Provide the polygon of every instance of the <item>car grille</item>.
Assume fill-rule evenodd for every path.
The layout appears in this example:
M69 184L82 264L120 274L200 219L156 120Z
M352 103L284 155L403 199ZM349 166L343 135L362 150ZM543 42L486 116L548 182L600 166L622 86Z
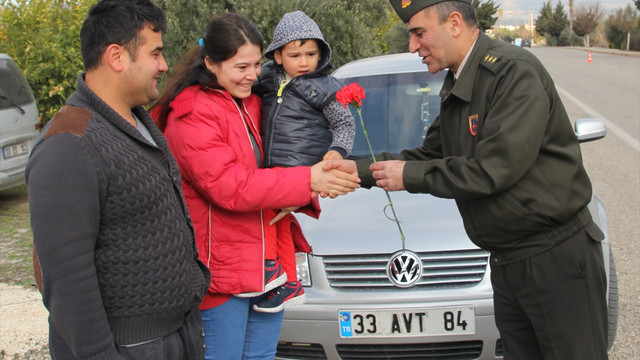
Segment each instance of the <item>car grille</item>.
M336 348L342 360L358 360L395 359L399 360L404 359L439 360L460 360L475 359L479 358L482 352L482 341L467 341L462 342L425 343L419 344L403 344L385 345L371 344L337 345Z
M486 271L489 255L487 251L476 249L472 250L416 253L422 261L423 271L422 277L412 289L416 290L471 286L481 281ZM359 291L366 290L379 290L385 288L396 288L387 277L386 266L392 254L373 254L371 255L349 255L325 256L323 260L328 281L331 287L336 288Z
M414 344L353 344L349 345L343 344L336 345L336 349L342 360L367 360L386 359L407 360L411 359L430 360L467 360L479 358L482 352L483 345L482 341L466 341L464 342L422 343ZM276 359L327 360L326 354L320 344L279 342Z
M279 359L291 359L320 360L326 360L327 358L323 348L320 344L301 343L283 342L278 342L276 358Z

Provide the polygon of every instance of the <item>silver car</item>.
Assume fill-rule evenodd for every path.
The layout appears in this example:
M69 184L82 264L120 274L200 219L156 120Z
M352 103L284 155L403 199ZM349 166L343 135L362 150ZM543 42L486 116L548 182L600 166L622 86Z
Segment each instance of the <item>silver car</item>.
M30 87L14 60L6 54L0 54L0 146L2 153L0 160L0 191L24 184L24 174L29 154L39 133L39 119L38 110Z
M488 252L478 248L468 239L454 201L425 194L389 193L406 238L403 245L396 223L390 220L390 209L385 209L387 199L383 189L360 189L344 197L321 200L322 214L318 220L302 215L296 215L313 250L311 254L297 254L298 275L305 287L307 303L286 310L277 355L278 359L492 359L502 358L502 346L494 318ZM420 145L428 127L439 113L439 92L446 72L430 75L416 54L396 54L354 61L337 69L333 75L347 84L355 81L366 90L363 114L375 154L384 151L395 152ZM602 244L609 271L612 342L617 324L617 285L608 237ZM607 131L602 120L584 119L576 123L579 138L584 141L603 137ZM602 230L608 234L605 206L595 197L589 206ZM371 157L356 115L357 131L353 157Z

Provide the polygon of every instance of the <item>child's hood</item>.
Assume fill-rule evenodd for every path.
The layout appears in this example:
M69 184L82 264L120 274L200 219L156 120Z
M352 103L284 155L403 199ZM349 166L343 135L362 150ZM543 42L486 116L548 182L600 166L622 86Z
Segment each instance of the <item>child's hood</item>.
M264 56L270 60L274 60L274 52L278 49L290 42L295 40L310 39L316 39L320 48L321 54L321 58L318 64L318 69L322 68L330 62L332 53L329 45L325 40L321 31L317 24L303 12L298 10L298 11L288 13L284 15L276 27L274 33L272 41L265 52Z

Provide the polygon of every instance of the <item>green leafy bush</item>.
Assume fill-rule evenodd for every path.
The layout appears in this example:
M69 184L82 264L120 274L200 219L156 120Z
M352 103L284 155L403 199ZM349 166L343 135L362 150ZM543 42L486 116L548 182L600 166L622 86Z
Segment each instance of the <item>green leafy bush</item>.
M7 53L17 62L31 86L39 109L42 126L63 106L66 99L75 89L77 74L83 70L79 36L81 26L88 9L96 0L38 0L20 1L2 0L0 10L0 52Z

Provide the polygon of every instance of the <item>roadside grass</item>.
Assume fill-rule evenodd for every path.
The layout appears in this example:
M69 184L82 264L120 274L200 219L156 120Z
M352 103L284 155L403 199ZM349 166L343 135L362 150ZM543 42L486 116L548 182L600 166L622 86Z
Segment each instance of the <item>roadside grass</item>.
M32 236L28 206L28 198L26 184L22 186L2 191L0 191L0 282L27 287L34 285L35 281L33 273L32 250Z
M27 185L5 190L0 192L0 281L8 284L26 287L36 286L33 273L32 250L32 236L28 206ZM50 359L48 348L48 344L40 344L22 354L6 354L4 350L0 350L0 360L41 360Z
M0 360L49 360L51 359L48 348L48 345L41 345L40 347L28 350L23 354L14 354L13 356L5 354L4 350L0 351Z

